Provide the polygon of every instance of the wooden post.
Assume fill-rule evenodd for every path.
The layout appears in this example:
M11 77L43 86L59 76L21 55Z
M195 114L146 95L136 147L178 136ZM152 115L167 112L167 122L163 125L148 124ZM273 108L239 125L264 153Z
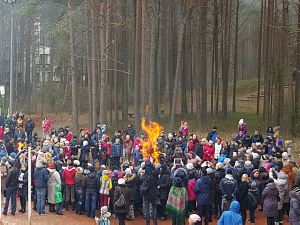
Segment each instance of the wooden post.
M28 224L31 224L31 216L32 210L31 193L31 182L32 178L31 174L32 176L31 169L32 169L31 166L31 147L28 147Z

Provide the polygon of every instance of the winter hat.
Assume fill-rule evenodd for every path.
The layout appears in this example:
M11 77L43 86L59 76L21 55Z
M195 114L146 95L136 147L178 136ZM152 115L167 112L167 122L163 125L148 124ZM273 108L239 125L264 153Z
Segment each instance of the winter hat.
M283 141L282 140L278 140L278 144L276 145L280 146L283 146Z
M141 167L138 171L139 176L140 175L145 173L145 170Z
M102 175L109 175L109 171L107 170L103 170Z
M233 170L230 168L229 167L226 171L226 174L231 174L232 175L233 174Z
M101 209L101 213L102 213L106 214L108 211L108 207L106 206L102 206Z
M16 153L15 152L11 152L9 156L14 159L16 157Z
M125 180L122 178L118 180L118 185L125 185Z
M84 140L86 141L83 141L83 147L88 145L88 141Z
M211 168L207 168L206 171L208 175L213 173L213 169Z
M254 159L259 159L260 157L261 156L257 153L254 153L252 154Z
M8 160L9 159L5 156L1 158L1 164L5 164Z
M118 170L114 170L113 172L113 176L118 176L119 172Z
M211 144L215 143L211 140L207 143Z
M106 166L104 165L99 166L103 169L106 169Z
M78 160L74 160L74 165L76 166L80 166L80 161Z
M255 143L256 147L260 147L262 145L261 142L257 142Z
M251 164L251 161L247 160L246 162L245 160L245 166L247 167L251 166L252 162Z
M252 149L247 149L246 152L247 154L251 154L252 153Z
M284 159L288 159L288 153L287 152L283 152L282 155L283 160Z
M196 223L200 221L201 221L201 219L199 215L195 214L191 214L189 217L189 220L190 222L195 224Z
M187 162L186 167L188 170L193 170L194 169L194 165L192 163L188 163Z
M230 161L230 158L225 158L224 163L224 165L229 165Z

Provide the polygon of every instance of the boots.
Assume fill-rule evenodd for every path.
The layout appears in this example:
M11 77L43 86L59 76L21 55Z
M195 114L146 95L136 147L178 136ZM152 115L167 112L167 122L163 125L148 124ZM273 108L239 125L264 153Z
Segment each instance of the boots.
M69 202L65 202L65 207L67 211L69 210L68 205L69 207Z

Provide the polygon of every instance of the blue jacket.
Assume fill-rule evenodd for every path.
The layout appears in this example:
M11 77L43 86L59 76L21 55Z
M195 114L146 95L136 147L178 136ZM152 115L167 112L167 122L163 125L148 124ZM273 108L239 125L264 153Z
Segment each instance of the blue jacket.
M4 147L1 146L0 149L0 159L1 161L2 157L7 156L7 152Z
M44 167L37 167L34 172L34 178L36 182L36 188L47 188L48 174L48 173L47 169L43 166Z
M230 208L230 210L228 211L223 212L219 220L218 221L218 225L226 225L230 224L231 225L242 225L243 223L241 215L239 214L240 206L239 202L235 201L232 201Z
M119 157L123 156L123 148L121 144L113 144L111 154L112 157Z
M211 179L207 176L202 176L204 177L200 177L196 182L194 189L194 191L196 195L197 199L197 204L200 205L207 205L209 204L209 200L210 196L209 193L210 189Z

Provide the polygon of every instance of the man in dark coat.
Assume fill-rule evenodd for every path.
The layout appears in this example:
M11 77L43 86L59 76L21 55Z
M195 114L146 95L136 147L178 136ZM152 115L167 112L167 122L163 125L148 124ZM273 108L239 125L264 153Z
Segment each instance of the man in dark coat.
M222 194L222 201L223 211L225 211L229 209L231 203L236 197L236 195L238 191L238 184L236 180L234 179L232 175L233 171L231 168L228 168L226 172L227 173L223 179L221 181L219 187Z
M216 165L215 178L216 182L215 189L215 214L218 218L218 213L219 211L221 216L222 208L222 194L219 186L221 181L225 176L226 175L225 170L222 163L217 163Z
M27 137L27 139L31 141L32 139L32 134L35 127L34 121L33 121L31 117L29 117L25 124L25 130Z
M150 225L150 203L152 206L152 215L154 223L154 225L157 225L157 208L156 199L158 188L157 190L158 184L158 171L156 171L153 165L150 161L146 161L145 166L145 174L143 178L143 182L142 186L144 187L144 193L141 193L143 196L144 205L146 213L146 217L147 225Z
M89 217L95 217L96 210L97 194L97 193L99 189L98 185L98 181L94 167L90 167L89 169L90 173L85 176L84 182L84 186L86 191L85 206L86 215Z
M49 176L48 177L48 172L41 159L37 159L35 171L34 169L34 176L33 178L35 179L36 183L35 189L36 193L37 211L39 215L46 215L45 210L45 204L46 194L47 184Z
M279 197L279 192L275 184L273 179L269 178L268 183L262 193L263 209L263 214L266 218L267 216L267 223L268 225L275 224L275 219L278 215L278 202L280 198Z
M210 197L211 179L208 175L207 177L207 170L203 169L202 174L203 172L203 176L199 178L196 182L194 189L195 193L197 197L197 207L198 215L201 217L202 221L204 216L205 220L205 225L208 225L209 221L209 209Z
M15 215L16 209L16 196L18 185L19 170L18 169L15 165L15 162L13 161L8 161L8 167L10 167L8 171L6 186L6 199L5 206L3 211L3 215L7 215L7 214L8 209L10 198L12 202L11 205L11 214L14 215Z
M165 164L164 163L161 167L161 172L159 180L158 190L160 198L160 205L158 208L158 213L161 220L166 220L166 215L165 213L166 209L166 205L169 193L170 188L172 183L170 172Z

